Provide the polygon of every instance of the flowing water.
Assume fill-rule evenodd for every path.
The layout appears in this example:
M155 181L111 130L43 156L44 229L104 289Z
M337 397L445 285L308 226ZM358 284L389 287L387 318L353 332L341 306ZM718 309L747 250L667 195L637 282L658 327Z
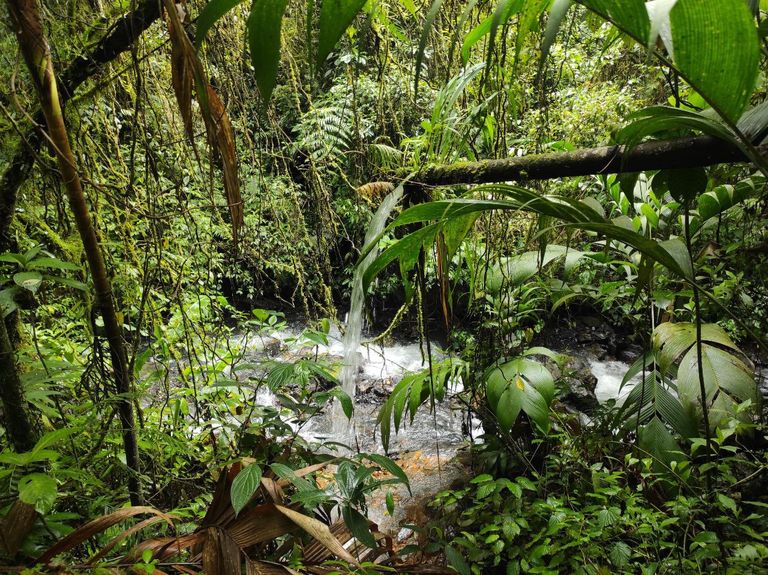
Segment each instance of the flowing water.
M363 275L365 271L377 256L377 249L373 248L356 268L354 272L350 307L346 323L346 329L343 339L343 352L344 362L340 378L342 388L352 399L354 405L358 373L362 359L360 346L362 337L364 300ZM366 247L377 238L384 229L389 216L403 195L403 187L399 186L385 198L371 220L365 239ZM345 431L354 433L354 418L348 421L338 405L333 409L333 430L339 436L343 436Z

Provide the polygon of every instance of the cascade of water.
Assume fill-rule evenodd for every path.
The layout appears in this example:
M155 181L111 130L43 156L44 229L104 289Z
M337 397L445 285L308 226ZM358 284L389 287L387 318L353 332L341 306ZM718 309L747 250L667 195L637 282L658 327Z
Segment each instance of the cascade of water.
M364 259L354 271L350 308L347 315L346 328L343 340L344 358L344 363L340 379L343 389L352 399L354 404L357 379L361 359L360 348L363 325L363 306L364 302L363 279L364 272L376 257L378 252L375 248L368 253ZM365 239L366 246L371 242L384 230L388 217L403 195L403 187L399 186L385 198L371 220ZM352 421L347 422L346 418L337 405L333 417L333 434L342 434L352 427Z

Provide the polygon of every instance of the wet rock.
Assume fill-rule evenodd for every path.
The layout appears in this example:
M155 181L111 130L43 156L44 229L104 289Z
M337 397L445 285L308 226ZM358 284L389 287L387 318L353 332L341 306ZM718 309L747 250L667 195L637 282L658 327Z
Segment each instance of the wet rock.
M363 403L380 405L388 398L395 386L395 382L391 379L363 379L357 383L356 392L356 402Z
M592 372L589 364L583 357L571 356L563 369L563 376L560 381L563 389L560 399L564 404L589 415L595 411L599 405L595 392L597 384L597 379Z
M642 355L643 351L642 347L638 345L634 344L629 344L625 346L622 346L621 349L617 350L617 358L621 361L632 363L638 359Z
M280 340L275 338L271 338L265 343L264 348L265 354L269 357L275 357L279 355L281 351L284 343Z
M594 391L590 389L589 384L576 378L570 377L566 377L560 381L564 389L561 395L562 403L590 416L600 405L596 397Z

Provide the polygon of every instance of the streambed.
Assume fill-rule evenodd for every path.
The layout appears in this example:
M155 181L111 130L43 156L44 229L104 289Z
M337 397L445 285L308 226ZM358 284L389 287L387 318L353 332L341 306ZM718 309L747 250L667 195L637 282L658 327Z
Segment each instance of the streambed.
M299 434L308 441L348 443L354 451L384 453L376 422L380 408L394 387L405 374L424 369L429 365L425 347L414 341L401 341L384 345L367 343L362 340L357 349L359 366L356 379L354 435L350 436L347 425L339 427L339 414L330 409L317 415L299 429ZM449 457L470 441L477 441L483 432L480 422L457 400L450 397L437 405L434 414L425 407L418 412L412 423L407 423L390 438L390 453L418 452ZM286 362L294 361L302 357L315 356L343 365L344 352L343 339L338 328L333 325L328 334L328 345L307 346L307 342L300 337L301 325L253 337L241 336L240 342L245 348L244 362L255 364L269 359ZM586 356L586 363L594 382L585 384L590 388L594 387L594 395L600 403L612 399L621 401L640 378L636 377L619 392L623 376L629 368L629 364L623 361ZM256 398L262 405L277 406L278 400L268 389L262 388ZM433 363L447 358L438 344L432 341L431 347ZM460 383L453 383L449 396L461 391ZM239 371L240 377L248 374Z

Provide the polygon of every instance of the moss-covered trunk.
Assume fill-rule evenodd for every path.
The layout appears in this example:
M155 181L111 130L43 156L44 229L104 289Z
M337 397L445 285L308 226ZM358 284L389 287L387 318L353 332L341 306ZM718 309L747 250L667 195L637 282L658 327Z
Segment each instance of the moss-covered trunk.
M32 449L37 440L37 427L34 418L25 398L21 381L17 367L14 349L11 343L4 321L0 321L0 400L3 406L5 429L14 448L17 452L28 451Z
M37 92L46 122L49 140L56 154L58 164L71 208L85 251L96 294L96 299L103 321L118 393L121 395L118 405L127 465L131 471L128 484L131 501L134 505L141 504L142 498L139 477L139 458L132 402L129 397L132 385L126 350L112 295L112 291L98 239L92 222L63 117L50 51L43 29L37 0L7 0L17 39Z

